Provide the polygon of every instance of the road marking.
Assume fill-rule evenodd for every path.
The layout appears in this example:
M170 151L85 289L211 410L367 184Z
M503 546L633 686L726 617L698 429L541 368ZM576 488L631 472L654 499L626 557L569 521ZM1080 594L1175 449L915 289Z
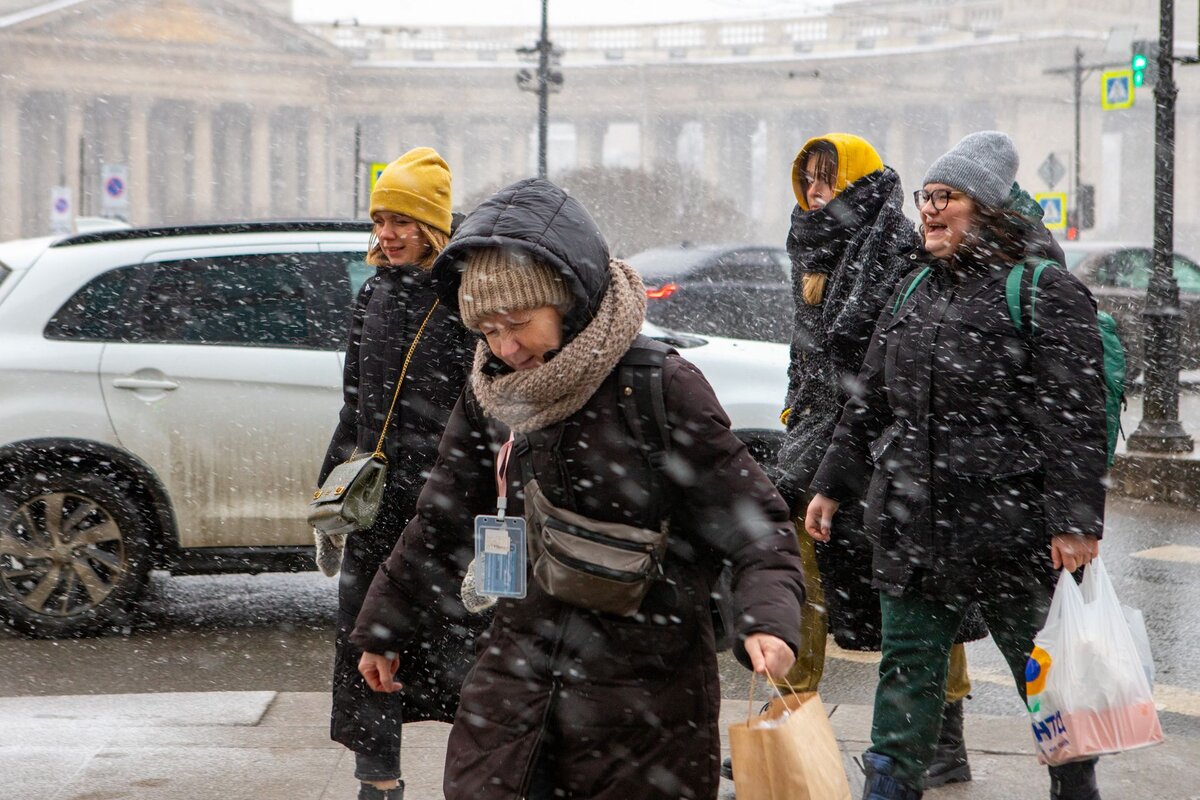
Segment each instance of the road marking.
M1170 544L1133 553L1134 557L1139 558L1172 562L1181 563L1200 564L1200 547Z

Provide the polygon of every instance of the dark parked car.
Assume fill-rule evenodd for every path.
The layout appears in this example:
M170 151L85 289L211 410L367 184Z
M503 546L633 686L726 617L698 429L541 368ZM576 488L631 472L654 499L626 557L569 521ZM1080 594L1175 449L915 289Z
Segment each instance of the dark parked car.
M1152 268L1152 250L1148 247L1116 243L1106 246L1102 243L1065 243L1064 248L1071 271L1088 286L1096 298L1099 308L1112 314L1117 322L1132 373L1136 374L1142 367L1142 314ZM1179 286L1183 323L1181 349L1183 369L1200 369L1200 264L1177 252L1174 257L1174 274Z
M790 283L790 262L785 250L777 247L732 244L716 245L685 244L648 249L627 259L642 276L647 288L647 317L653 322L669 329L736 338L790 343L793 314Z

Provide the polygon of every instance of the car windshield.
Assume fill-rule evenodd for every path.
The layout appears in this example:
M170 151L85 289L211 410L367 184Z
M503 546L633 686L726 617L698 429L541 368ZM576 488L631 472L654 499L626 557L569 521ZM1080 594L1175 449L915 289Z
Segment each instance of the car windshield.
M653 279L663 277L672 277L691 270L707 255L706 251L682 248L654 248L631 256L627 260L644 279Z

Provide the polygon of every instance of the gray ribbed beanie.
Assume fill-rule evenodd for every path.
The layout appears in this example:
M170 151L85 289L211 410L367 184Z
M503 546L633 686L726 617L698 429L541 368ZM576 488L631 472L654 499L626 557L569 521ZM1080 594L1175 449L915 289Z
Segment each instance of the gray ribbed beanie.
M564 312L572 306L572 296L562 277L552 268L531 258L524 252L496 247L488 247L469 250L458 293L460 316L465 327L476 329L481 317L490 314L532 309L544 306L553 306Z
M1019 160L1014 143L1007 134L997 131L979 131L966 136L931 165L924 177L922 185L941 183L959 190L985 206L1000 207L1006 200L1016 176Z

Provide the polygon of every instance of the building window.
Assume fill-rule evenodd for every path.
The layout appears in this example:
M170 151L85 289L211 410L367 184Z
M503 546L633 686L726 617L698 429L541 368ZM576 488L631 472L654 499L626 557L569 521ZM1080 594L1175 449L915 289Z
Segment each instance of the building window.
M787 23L784 27L785 35L792 41L797 43L823 41L828 37L828 22L823 20L810 20L808 21Z
M759 44L765 42L765 26L760 24L734 24L724 26L720 29L719 40L721 44L727 46Z
M656 29L655 34L656 47L663 48L682 48L703 46L705 42L704 29L698 26L670 26Z

